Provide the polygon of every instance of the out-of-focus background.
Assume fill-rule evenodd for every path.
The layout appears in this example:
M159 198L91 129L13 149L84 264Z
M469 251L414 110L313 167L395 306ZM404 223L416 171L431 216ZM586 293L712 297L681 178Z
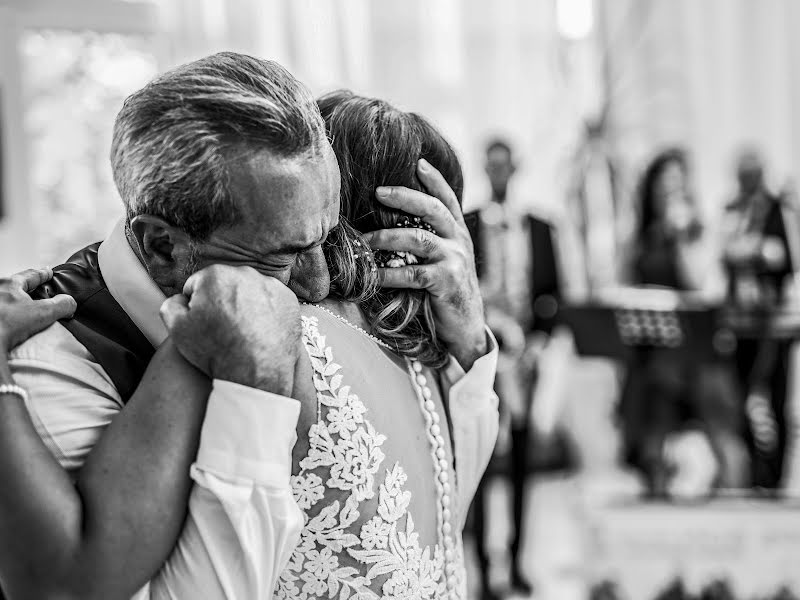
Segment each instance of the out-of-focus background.
M222 49L278 60L319 94L340 87L383 98L429 117L457 148L466 171L465 211L472 214L480 264L518 264L508 257L484 255L481 249L506 247L532 265L533 275L521 293L531 315L516 314L508 295L514 272L484 283L493 324L504 345L504 370L498 378L505 432L480 495L483 535L470 535L471 586L475 597L591 598L596 599L704 598L795 598L800 591L800 506L791 499L800 488L800 462L794 458L800 391L795 385L800 320L795 272L800 266L800 207L794 187L800 175L800 6L797 0L72 0L0 0L0 273L61 262L74 250L103 238L122 213L107 161L113 120L125 97L162 70Z

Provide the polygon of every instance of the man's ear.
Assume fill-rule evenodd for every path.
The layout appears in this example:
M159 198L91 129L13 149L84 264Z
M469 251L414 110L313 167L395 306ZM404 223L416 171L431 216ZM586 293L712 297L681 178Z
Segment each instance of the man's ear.
M159 217L145 214L134 217L130 222L130 228L137 243L140 256L150 275L161 288L170 288L177 284L191 255L191 239L186 233Z

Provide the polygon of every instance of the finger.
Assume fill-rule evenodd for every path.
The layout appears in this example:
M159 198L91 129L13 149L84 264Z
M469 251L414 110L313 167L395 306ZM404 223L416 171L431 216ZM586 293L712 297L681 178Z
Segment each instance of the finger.
M77 307L76 301L70 296L64 294L60 294L52 298L35 301L32 305L31 310L35 318L34 322L30 330L31 334L37 333L48 327L59 320L69 318L73 316Z
M18 273L11 277L12 282L19 286L24 292L28 292L32 291L44 283L51 279L53 274L52 269L48 268L42 268L38 269L28 269Z
M429 289L435 282L435 273L432 267L428 265L411 265L409 266L394 268L382 268L378 269L378 274L380 285L384 288L407 289Z
M455 193L442 174L425 159L419 159L417 171L418 177L428 193L440 200L448 210L457 223L463 224L463 212L459 201Z
M189 300L184 294L178 294L164 300L160 308L160 316L169 331L172 331L180 320L188 314L189 310Z
M184 285L182 292L185 297L190 300L202 281L206 275L206 269L193 273L189 278L188 278Z
M65 294L59 294L52 298L38 301L36 301L36 304L47 304L50 308L54 317L58 320L72 317L77 309L77 303L72 296Z
M382 204L422 218L426 222L436 229L438 234L446 238L453 237L457 227L457 223L446 206L435 198L423 192L399 186L381 186L376 189L376 197Z
M421 258L441 258L443 253L442 240L436 235L428 231L419 229L396 228L375 231L364 234L364 238L372 250L384 250L410 252Z

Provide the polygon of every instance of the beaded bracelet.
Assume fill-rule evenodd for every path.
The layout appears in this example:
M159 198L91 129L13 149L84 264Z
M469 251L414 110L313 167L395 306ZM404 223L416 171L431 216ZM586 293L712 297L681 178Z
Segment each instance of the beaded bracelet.
M10 384L2 384L0 387L0 396L6 394L15 395L19 397L22 401L27 403L28 399L28 395L26 390L18 385Z

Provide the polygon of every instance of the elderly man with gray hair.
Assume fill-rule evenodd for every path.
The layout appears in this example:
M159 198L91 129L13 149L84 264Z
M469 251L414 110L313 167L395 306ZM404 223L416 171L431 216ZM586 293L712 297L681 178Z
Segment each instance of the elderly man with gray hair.
M304 522L286 483L300 406L291 398L300 343L298 299L314 302L326 297L331 283L322 245L339 220L340 173L318 109L308 90L276 63L224 52L186 65L156 79L127 100L116 121L111 156L114 177L127 214L104 241L77 252L66 264L28 279L43 282L31 295L35 298L73 296L77 306L73 318L58 322L15 347L0 347L0 475L6 484L0 493L0 585L8 598L180 598L180 577L192 573L192 589L206 589L205 598L243 597L238 581L259 580L259 589L268 589L289 558L287 540L296 539ZM467 310L471 290L457 289L450 296L459 300L436 310L456 313ZM488 347L450 348L467 369ZM169 333L158 313L167 296L170 300ZM176 381L194 380L201 389L183 390ZM179 373L196 369L208 377L181 378ZM175 312L183 309L192 317L176 321ZM151 591L147 582L160 570ZM0 310L7 299L0 288ZM171 553L180 534L180 551ZM246 556L260 557L255 567Z

